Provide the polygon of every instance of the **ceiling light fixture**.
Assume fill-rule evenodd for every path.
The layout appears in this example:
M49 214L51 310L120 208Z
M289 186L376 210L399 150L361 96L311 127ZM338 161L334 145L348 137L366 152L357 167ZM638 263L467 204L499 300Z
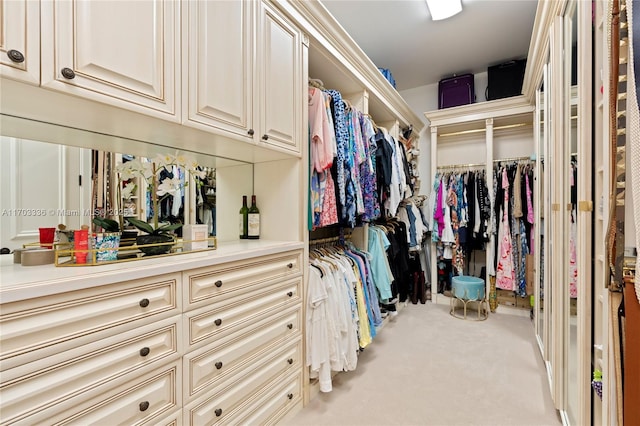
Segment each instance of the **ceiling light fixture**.
M431 14L432 20L442 20L453 16L462 11L462 7L461 0L426 0L427 5Z

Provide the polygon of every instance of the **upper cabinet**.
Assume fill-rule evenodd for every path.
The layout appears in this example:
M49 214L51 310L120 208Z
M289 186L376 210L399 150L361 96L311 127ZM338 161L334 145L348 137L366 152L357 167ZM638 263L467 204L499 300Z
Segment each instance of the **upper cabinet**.
M185 106L185 124L204 129L213 128L270 147L300 154L299 125L303 107L301 99L303 91L302 60L302 38L300 30L289 22L267 2L251 2L189 1L183 3L183 26L185 34L183 40L184 75Z
M184 104L183 111L185 124L204 129L216 128L251 140L255 132L253 121L253 67L255 2L237 1L184 1L183 6L183 25L185 32L183 39L183 92L188 95L183 97Z
M302 35L299 29L295 26L266 2L261 2L258 24L258 34L262 34L258 39L258 66L256 70L259 103L257 111L262 112L258 115L260 124L259 138L262 143L300 153L300 135L299 129L306 99L303 95L307 82L303 80L302 63Z
M55 0L42 2L42 86L148 114L160 115L166 119L176 115L176 90L179 73L179 2L158 0L129 2L95 1L70 1Z
M13 0L9 1L0 1L0 76L18 80L28 83L38 85L40 81L40 54L39 50L40 38L39 24L40 12L39 2L26 0Z

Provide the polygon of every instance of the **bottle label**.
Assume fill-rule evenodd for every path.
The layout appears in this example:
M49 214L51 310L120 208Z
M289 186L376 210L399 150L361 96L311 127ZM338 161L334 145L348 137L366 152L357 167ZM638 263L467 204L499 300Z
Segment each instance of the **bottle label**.
M250 213L248 215L248 236L252 236L257 237L260 235L260 214Z
M243 215L241 212L239 215L239 235L241 236L245 235L245 232L243 224Z

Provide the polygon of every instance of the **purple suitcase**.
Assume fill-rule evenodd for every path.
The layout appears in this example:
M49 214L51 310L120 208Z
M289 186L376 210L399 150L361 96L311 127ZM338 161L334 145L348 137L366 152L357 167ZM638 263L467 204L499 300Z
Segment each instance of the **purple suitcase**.
M474 74L464 74L440 80L438 85L439 109L474 103L475 98L474 83Z

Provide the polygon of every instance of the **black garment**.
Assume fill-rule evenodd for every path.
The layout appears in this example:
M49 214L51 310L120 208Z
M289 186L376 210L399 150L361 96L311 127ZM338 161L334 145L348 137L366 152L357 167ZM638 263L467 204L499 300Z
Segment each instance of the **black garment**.
M400 301L406 301L408 296L411 282L409 274L409 266L408 262L409 254L409 249L406 237L407 233L405 223L394 220L387 223L386 226L389 230L386 235L390 243L387 253L389 264L394 280L391 285L392 297L398 296Z
M409 166L404 145L404 144L400 143L397 145L399 145L401 149L402 159L403 166L405 174L405 181L407 185L411 188L412 192L414 188L413 184L414 180L413 177L412 170Z
M427 301L426 287L426 281L418 253L410 253L409 260L409 272L412 279L411 297L411 302L416 305L419 300L422 305Z
M374 137L377 145L376 154L376 182L378 190L378 201L381 207L381 219L386 219L386 210L383 206L390 195L390 187L392 176L392 163L393 149L386 140L382 131L378 130Z

